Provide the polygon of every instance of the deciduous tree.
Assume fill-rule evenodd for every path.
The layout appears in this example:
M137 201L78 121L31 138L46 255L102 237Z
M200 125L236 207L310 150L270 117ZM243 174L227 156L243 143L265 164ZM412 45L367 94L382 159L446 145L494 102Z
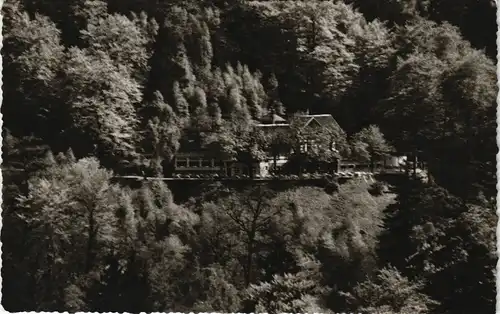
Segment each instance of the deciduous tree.
M391 153L392 148L386 141L383 135L378 126L370 125L352 136L352 151L354 155L358 158L363 161L369 161L371 170L373 173L375 166L375 162L382 157L386 156Z

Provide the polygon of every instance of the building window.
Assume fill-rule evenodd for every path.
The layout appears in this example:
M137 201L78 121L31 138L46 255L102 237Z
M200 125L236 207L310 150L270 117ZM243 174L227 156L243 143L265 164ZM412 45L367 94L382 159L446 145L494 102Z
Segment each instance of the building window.
M187 159L177 159L176 162L176 167L181 167L179 168L186 167L187 167Z
M211 160L203 159L201 162L201 167L207 168L212 167L212 165Z
M187 167L191 168L195 168L199 167L199 159L193 159L187 158Z
M254 167L253 170L253 176L261 175L260 174L260 172L258 167Z

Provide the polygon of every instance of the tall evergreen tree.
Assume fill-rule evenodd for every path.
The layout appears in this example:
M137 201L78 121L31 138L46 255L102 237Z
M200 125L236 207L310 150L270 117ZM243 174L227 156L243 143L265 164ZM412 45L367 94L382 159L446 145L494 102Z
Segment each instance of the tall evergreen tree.
M154 113L147 124L143 141L146 154L150 156L150 166L156 175L162 176L165 170L163 165L169 165L179 147L179 141L181 136L181 132L178 119L173 110L169 105L164 102L163 98L159 92L155 92L155 98L151 105Z
M179 117L183 122L181 123L185 124L189 121L190 115L190 106L183 93L178 82L174 82L173 89L173 94L176 111Z

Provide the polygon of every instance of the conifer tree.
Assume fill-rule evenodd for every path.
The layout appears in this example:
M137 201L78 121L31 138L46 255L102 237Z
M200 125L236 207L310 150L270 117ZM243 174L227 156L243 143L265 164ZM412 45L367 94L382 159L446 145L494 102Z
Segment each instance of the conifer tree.
M247 124L249 124L251 117L250 113L248 109L246 99L242 96L240 88L238 85L233 85L228 91L228 100L227 98L228 106L228 110L233 118L238 121Z
M208 109L209 114L212 120L212 129L216 130L222 123L222 113L220 108L218 104L213 102L209 104Z
M206 84L207 86L207 98L211 101L217 102L222 101L225 93L226 87L221 69L217 67L213 70L210 78L208 83Z
M164 161L168 164L170 163L179 147L179 142L181 135L181 131L179 127L179 122L174 112L170 106L164 102L163 98L159 92L156 92L152 105L156 113L148 122L147 126L145 139L146 149L151 156L151 167L156 175L163 175L164 169L163 170Z
M209 115L208 110L206 95L204 91L201 87L197 86L194 91L194 94L192 100L192 104L193 112L191 116L191 126L200 130L209 130L211 127L211 120Z
M181 124L185 124L189 121L190 115L190 107L188 102L184 96L182 90L181 90L179 82L175 81L173 87L173 96L176 110L177 114L181 120Z
M200 26L199 32L198 45L197 50L194 54L197 56L196 63L199 69L198 72L203 78L203 79L207 79L211 70L213 55L213 50L211 41L211 37L209 28L205 21Z
M268 105L268 111L273 114L282 115L286 114L285 113L284 107L280 100L279 93L279 84L275 74L271 73L267 83L269 91Z
M260 84L252 75L249 70L247 66L242 66L240 71L241 71L240 77L241 75L242 91L244 96L247 101L247 105L249 109L251 116L255 119L260 120L263 114L263 109L262 107L263 103L263 99L260 99L259 95L257 90Z
M177 49L177 53L174 60L174 70L179 81L182 83L183 87L187 87L191 85L196 79L194 75L190 60L189 59L186 48L183 44L180 44Z

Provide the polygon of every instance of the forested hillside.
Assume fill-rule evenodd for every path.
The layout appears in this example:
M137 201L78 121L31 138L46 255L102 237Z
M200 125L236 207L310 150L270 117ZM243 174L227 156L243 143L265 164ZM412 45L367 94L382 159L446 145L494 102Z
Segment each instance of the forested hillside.
M495 2L488 0L209 1L79 0L63 1L5 0L3 10L3 153L2 304L9 311L235 311L295 312L384 311L388 313L493 313L495 292L494 270L495 260L496 133ZM179 205L166 184L147 181L138 189L115 184L113 175L162 175L183 142L190 140L218 155L242 159L259 157L261 141L279 148L281 141L257 135L251 125L270 112L289 117L303 111L332 114L344 131L335 135L344 156L371 159L377 147L416 154L428 164L429 183L409 179L385 192L357 179L331 189L300 186L279 190L263 185L250 185L244 190L232 190L222 185L209 185Z

